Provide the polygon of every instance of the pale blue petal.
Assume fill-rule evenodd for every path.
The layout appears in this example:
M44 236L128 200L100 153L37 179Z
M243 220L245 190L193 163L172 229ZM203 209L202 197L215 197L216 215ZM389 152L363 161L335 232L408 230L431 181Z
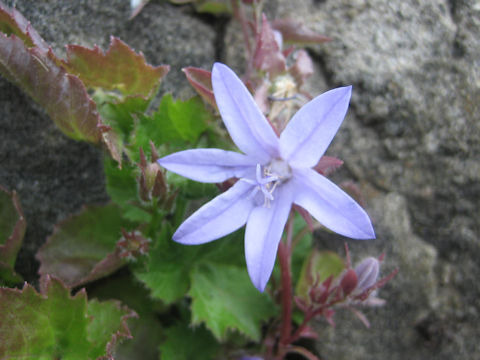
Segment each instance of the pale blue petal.
M277 188L274 194L274 200L270 202L270 207L260 206L253 209L248 219L245 234L245 254L248 272L252 282L259 291L263 292L272 272L274 265L279 242L292 205L292 190L290 184L286 183Z
M333 231L345 236L356 239L372 239L376 237L370 219L367 214L354 200L335 184L323 176L311 169L294 169L294 177L296 182L295 197L294 202L307 210L312 215L323 225Z
M219 111L232 139L239 149L246 154L256 158L260 164L266 164L271 158L275 158L279 156L278 147L278 138L270 125L256 104L253 98L245 86L232 70L225 65L219 63L215 63L212 72L212 84L216 101Z
M236 230L244 225L254 205L250 196L253 186L243 181L237 181L235 185L203 206L182 223L173 236L173 240L180 243L188 245L193 245L205 243L222 237Z
M256 163L254 159L245 155L239 153L217 149L193 149L175 153L164 157L158 160L159 164L168 170L193 180L201 182L213 183L222 182L230 178L235 177L239 178L247 176L251 177L255 172Z
M288 161L291 166L309 168L315 166L328 147L339 128L346 114L351 94L351 86L331 90L315 98L302 107L294 116L282 133L280 137L280 151L282 158Z

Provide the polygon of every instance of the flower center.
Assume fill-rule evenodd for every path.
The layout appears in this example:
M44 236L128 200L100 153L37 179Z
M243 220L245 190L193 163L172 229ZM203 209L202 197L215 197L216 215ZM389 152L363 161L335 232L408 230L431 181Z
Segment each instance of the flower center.
M242 179L245 181L256 186L255 187L251 196L256 196L259 190L264 194L264 206L268 207L274 199L273 193L280 184L288 180L291 176L291 170L288 164L284 161L280 159L274 159L267 165L262 167L260 164L257 164L256 171L256 180L248 179Z

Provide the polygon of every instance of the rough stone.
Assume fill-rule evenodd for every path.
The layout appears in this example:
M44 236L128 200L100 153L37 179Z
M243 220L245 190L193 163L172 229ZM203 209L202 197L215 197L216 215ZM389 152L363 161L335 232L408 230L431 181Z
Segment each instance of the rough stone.
M338 177L353 177L366 192L367 208L374 216L379 245L353 244L355 251L386 251L387 257L386 266L397 264L401 273L381 293L388 301L387 308L368 311L375 316L371 330L360 329L349 322L350 314L344 314L335 332L328 329L317 346L324 359L453 359L471 359L478 352L476 323L478 319L480 287L475 278L480 270L477 259L480 254L480 166L478 161L480 149L480 133L479 108L480 100L479 51L480 9L477 1L443 1L327 0L323 1L303 0L292 2L283 0L270 3L270 16L302 19L309 27L334 39L331 43L311 47L310 51L321 67L329 87L350 84L354 86L351 110L328 152L346 161L344 168ZM339 247L328 242L326 246Z

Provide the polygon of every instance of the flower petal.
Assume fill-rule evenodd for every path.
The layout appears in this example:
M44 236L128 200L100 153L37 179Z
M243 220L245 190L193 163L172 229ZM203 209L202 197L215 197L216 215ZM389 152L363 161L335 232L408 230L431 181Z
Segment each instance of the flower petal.
M297 167L305 167L309 168L315 166L326 150L339 128L346 114L351 94L351 86L347 86L331 90L315 98L305 105L296 113L280 136L280 151L282 158L288 161L290 165Z
M333 231L345 236L356 239L372 239L376 237L370 220L367 214L352 198L336 185L323 176L310 169L294 169L294 175L296 182L296 193L294 202L307 210L323 225Z
M235 185L225 192L204 205L182 223L173 236L173 240L179 243L190 245L202 244L222 237L236 230L245 224L254 204L249 194L251 193L253 186L242 181L238 181Z
M260 206L253 209L248 219L246 228L245 239L245 254L248 272L253 284L259 291L263 292L272 272L274 266L278 245L291 208L292 200L291 184L287 183L280 186L275 192L275 199L270 203L270 207Z
M240 178L248 175L255 176L256 161L250 157L239 153L217 149L192 149L171 154L158 160L158 163L165 168L180 175L196 181L210 183L222 182L230 178L235 177Z
M225 65L219 63L215 63L212 72L212 83L215 97L220 113L232 139L239 149L246 154L256 158L261 164L265 164L273 157L278 157L278 138L266 119L259 109L250 93L242 82L235 74L232 70Z

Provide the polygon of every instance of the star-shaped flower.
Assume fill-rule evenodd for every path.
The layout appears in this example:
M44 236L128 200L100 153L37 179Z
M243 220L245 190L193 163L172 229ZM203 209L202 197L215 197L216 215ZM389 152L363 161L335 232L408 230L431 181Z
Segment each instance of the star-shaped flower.
M205 243L225 236L246 224L245 241L245 254L248 272L253 283L259 291L263 291L272 272L279 243L293 203L297 204L310 212L322 225L339 234L356 239L371 239L376 237L368 215L351 197L325 177L312 169L320 160L341 124L346 113L351 95L351 86L339 88L327 92L310 101L298 111L278 137L239 78L225 65L216 62L212 71L212 84L217 105L225 125L233 141L243 153L214 149L193 149L172 154L158 160L159 164L169 170L196 181L216 183L232 178L240 179L231 188L204 205L182 223L173 236L173 241L190 245Z

